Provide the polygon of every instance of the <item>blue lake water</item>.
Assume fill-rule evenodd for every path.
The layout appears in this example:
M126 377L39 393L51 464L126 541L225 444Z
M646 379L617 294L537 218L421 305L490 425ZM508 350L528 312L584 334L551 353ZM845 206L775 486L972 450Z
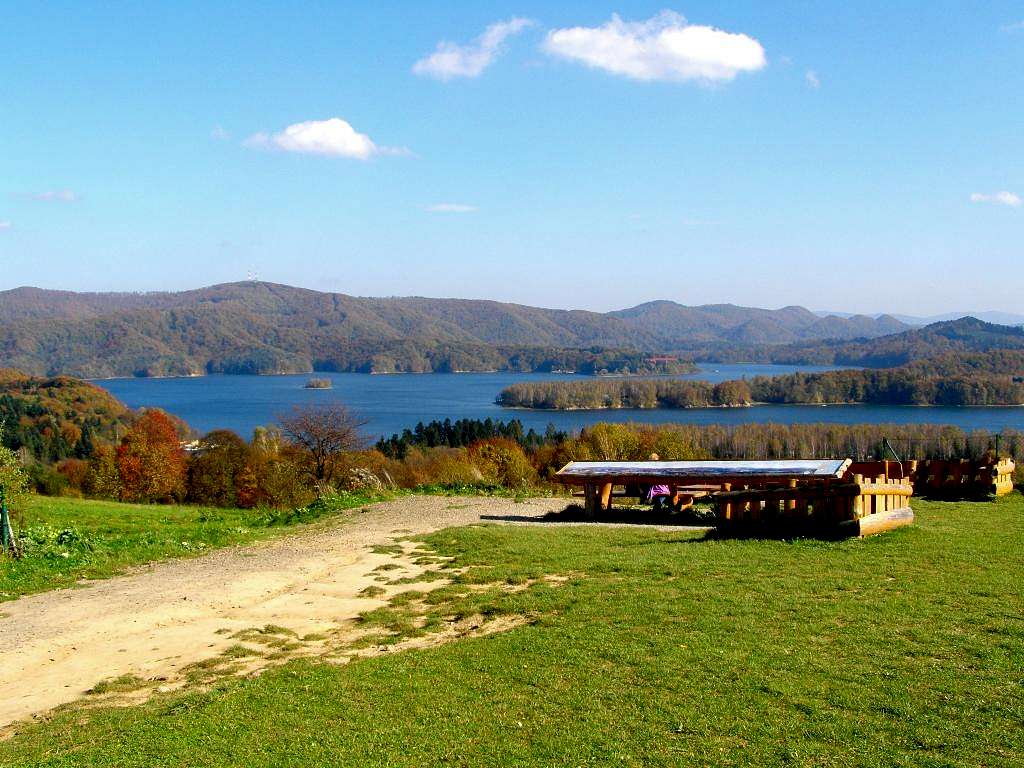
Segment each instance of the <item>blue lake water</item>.
M520 419L525 425L541 431L550 423L565 431L602 421L631 421L651 423L723 424L756 423L933 423L1000 431L1007 428L1024 430L1024 407L972 407L966 408L856 405L846 406L772 405L730 409L558 411L539 411L504 409L494 403L495 396L507 385L522 381L563 380L576 377L559 374L468 373L462 374L381 375L340 373L316 373L317 378L330 378L334 387L328 391L303 388L310 375L260 376L212 376L197 378L144 379L113 379L96 382L131 407L160 407L180 417L201 433L217 428L229 428L247 437L256 426L269 424L296 405L337 400L342 401L367 421L366 432L375 437L413 427L420 421L466 418ZM704 365L701 371L687 377L715 382L751 376L831 370L825 367L739 364Z

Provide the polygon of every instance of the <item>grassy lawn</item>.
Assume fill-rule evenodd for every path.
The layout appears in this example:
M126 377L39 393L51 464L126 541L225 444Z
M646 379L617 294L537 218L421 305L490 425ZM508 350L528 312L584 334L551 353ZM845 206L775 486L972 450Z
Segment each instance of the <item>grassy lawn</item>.
M705 540L695 534L587 527L552 528L479 526L438 532L425 542L466 571L420 606L429 624L444 615L525 615L530 623L505 633L353 662L345 667L298 660L253 679L225 681L208 691L162 695L146 704L125 709L67 710L0 745L0 766L492 766L585 765L932 766L1024 766L1024 499L1018 494L994 503L916 503L918 525L876 538L841 542ZM401 629L414 600L402 600L367 620ZM563 583L532 581L547 574L567 576ZM515 592L502 585L531 585Z
M349 494L324 503L315 503L302 509L283 512L162 505L139 505L110 502L37 496L29 497L22 515L17 516L15 528L25 532L25 558L16 561L0 557L0 602L26 594L71 585L81 579L106 578L132 565L173 557L192 556L216 547L248 542L271 535L297 523L309 522L323 516L364 505L378 499L366 495Z

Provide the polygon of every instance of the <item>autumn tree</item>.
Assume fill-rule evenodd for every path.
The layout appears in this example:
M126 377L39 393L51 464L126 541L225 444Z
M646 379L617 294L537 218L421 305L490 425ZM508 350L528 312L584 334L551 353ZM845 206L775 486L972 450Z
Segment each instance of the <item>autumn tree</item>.
M752 394L749 384L743 380L728 380L720 383L714 386L713 393L713 399L715 404L720 405L745 405L750 403L752 399Z
M115 500L121 497L121 484L117 452L110 446L101 444L95 448L89 461L89 465L83 483L83 490L87 496Z
M238 489L239 481L249 461L249 446L236 434L229 430L216 430L204 436L198 443L195 454L189 459L187 474L187 499L195 503L226 507L238 506Z
M366 442L360 431L366 422L358 418L345 406L339 402L315 406L296 406L288 416L279 417L279 423L283 434L292 445L302 451L307 461L309 472L316 483L330 483L335 477L345 454L365 448Z
M486 480L511 488L521 488L531 486L536 480L536 473L522 447L514 441L504 438L491 438L474 443L468 447L467 453L470 461L481 473Z
M30 482L16 453L7 448L0 446L0 485L4 490L8 504L21 496L28 488Z
M131 501L164 501L182 497L184 491L186 471L186 460L174 422L160 410L147 410L127 432L117 450L117 462L121 486L121 498Z

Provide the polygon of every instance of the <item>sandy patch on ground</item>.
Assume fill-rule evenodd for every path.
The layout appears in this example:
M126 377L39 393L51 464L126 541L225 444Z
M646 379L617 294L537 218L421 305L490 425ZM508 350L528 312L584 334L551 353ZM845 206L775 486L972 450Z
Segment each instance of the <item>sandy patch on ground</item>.
M390 544L404 536L479 522L528 521L565 507L565 499L531 499L517 503L510 499L409 496L319 523L273 541L215 551L200 558L168 561L139 568L126 575L75 589L56 590L5 603L0 625L5 662L0 668L0 728L75 700L102 680L127 676L159 682L163 689L175 687L201 663L240 645L238 633L269 625L285 631L269 634L266 644L243 643L272 652L304 637L312 639L335 633L361 613L386 604L395 591L438 586L438 582L397 586L384 583L402 577L413 578L431 565L415 565L418 555L407 545L400 552L373 553L374 545ZM262 655L237 658L236 668L251 671L272 662ZM496 629L461 625L450 630L461 635ZM369 586L385 589L383 594L366 595Z

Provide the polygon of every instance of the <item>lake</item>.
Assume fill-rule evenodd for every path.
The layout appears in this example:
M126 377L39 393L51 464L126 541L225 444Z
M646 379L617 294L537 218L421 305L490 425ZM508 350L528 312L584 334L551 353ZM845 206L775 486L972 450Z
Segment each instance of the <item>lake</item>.
M248 437L256 426L269 424L296 405L341 400L367 421L366 431L373 436L387 436L422 421L465 418L517 419L541 432L550 423L563 430L572 430L601 421L633 421L651 423L729 424L774 422L779 423L935 423L999 431L1008 428L1024 430L1024 407L929 407L854 405L844 406L772 405L730 409L561 411L534 411L501 408L493 401L502 388L516 382L587 378L553 374L482 373L379 375L317 372L314 377L331 379L333 389L314 390L303 387L311 375L255 376L217 376L157 379L132 378L95 381L132 408L154 405L181 417L200 433L223 427ZM684 377L716 382L752 376L832 370L828 367L736 364L707 364L696 373Z

